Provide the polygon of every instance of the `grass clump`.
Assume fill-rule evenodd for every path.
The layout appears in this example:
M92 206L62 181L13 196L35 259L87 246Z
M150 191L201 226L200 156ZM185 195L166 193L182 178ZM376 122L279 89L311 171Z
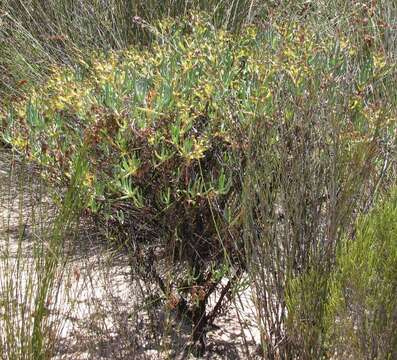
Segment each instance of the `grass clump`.
M76 228L82 208L84 194L78 191L79 183L84 176L84 158L78 159L69 187L66 192L63 204L56 211L43 203L47 200L49 189L45 190L43 182L36 173L27 176L24 172L32 172L32 168L24 161L20 162L15 154L10 159L10 171L7 177L2 174L0 179L1 199L0 226L1 233L0 270L1 274L0 285L1 300L0 305L0 354L3 359L50 359L56 351L63 327L66 321L58 312L64 301L59 295L62 286L63 268L66 261L65 250L65 240ZM13 187L8 182L18 184Z

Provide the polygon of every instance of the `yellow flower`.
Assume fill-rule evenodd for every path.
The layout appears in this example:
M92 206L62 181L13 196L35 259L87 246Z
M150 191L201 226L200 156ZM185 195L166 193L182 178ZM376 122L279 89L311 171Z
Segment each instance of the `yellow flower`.
M375 69L381 69L385 67L386 65L386 60L383 54L379 53L373 56L373 61Z
M12 144L17 148L21 150L22 149L24 149L27 145L28 144L27 140L21 137L16 137L16 138L12 140Z
M88 172L87 171L84 182L83 183L85 186L90 187L93 185L94 179L94 175Z

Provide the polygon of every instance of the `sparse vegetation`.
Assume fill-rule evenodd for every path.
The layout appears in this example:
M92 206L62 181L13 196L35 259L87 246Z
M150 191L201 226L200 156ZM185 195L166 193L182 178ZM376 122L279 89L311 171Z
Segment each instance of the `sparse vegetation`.
M25 304L35 301L33 325L16 334L9 331L20 319L16 310L6 312L5 322L0 322L0 350L5 358L52 358L58 352L49 322L53 321L44 304L59 285L53 280L68 258L62 249L72 225L90 223L94 232L118 255L127 258L131 274L129 286L137 292L131 302L130 322L121 320L112 304L120 345L112 356L144 357L146 343L156 343L156 352L148 357L203 356L208 349L207 334L248 285L251 292L259 336L256 354L246 346L244 357L262 356L267 359L328 359L352 357L387 359L395 356L395 263L394 193L389 191L396 184L397 132L396 56L397 10L392 1L352 2L252 1L164 2L114 1L49 3L6 1L0 6L0 68L4 70L1 79L0 142L34 166L59 213L36 242L41 251L33 257L45 270L45 276L27 290ZM4 309L10 309L15 296L7 281ZM139 332L138 318L144 319L145 341ZM182 344L170 343L176 328ZM8 273L23 274L23 265ZM30 272L39 275L41 267Z

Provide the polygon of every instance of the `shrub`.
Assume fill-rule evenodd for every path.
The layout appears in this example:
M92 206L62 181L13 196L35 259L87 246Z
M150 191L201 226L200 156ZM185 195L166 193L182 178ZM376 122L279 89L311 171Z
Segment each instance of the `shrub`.
M86 209L113 241L128 248L135 268L156 281L167 299L167 304L193 320L193 341L203 344L206 325L216 317L226 295L247 266L256 291L256 301L264 343L270 354L298 343L291 330L286 337L286 292L289 282L303 274L311 264L317 264L324 275L330 269L339 233L348 227L353 206L371 198L372 183L378 180L383 158L382 140L389 145L395 116L386 95L382 100L377 96L391 80L392 67L380 48L366 57L364 50L348 42L343 35L337 41L331 36L320 37L308 26L293 22L289 24L275 23L263 31L247 26L238 36L214 28L206 15L194 15L182 20L165 19L156 26L143 23L155 39L149 48L127 50L106 55L99 53L75 67L54 68L52 77L44 86L33 91L20 103L2 115L3 140L46 168L46 178L61 189L69 184L76 152L86 148L89 165L83 187L89 198ZM207 301L225 276L231 278L211 312L206 307Z
M315 30L308 25L291 22L268 30L262 35L268 39L263 58L270 57L272 65L262 82L269 96L262 96L255 109L257 117L250 122L243 192L243 209L244 239L247 258L247 269L253 286L262 338L262 352L268 359L289 358L317 359L327 355L325 331L327 299L329 295L329 277L335 263L336 249L342 234L351 232L357 214L366 209L394 168L396 115L394 110L395 92L391 84L392 64L388 75L385 67L379 66L380 52L375 47L369 50L342 36L317 36Z
M3 0L0 5L0 102L29 91L30 85L42 82L47 78L48 68L56 64L75 64L76 58L93 50L109 51L126 48L133 45L147 45L153 37L151 32L141 26L141 21L151 23L166 16L176 17L189 14L193 9L208 10L215 25L231 29L236 29L253 18L259 6L253 0L235 0L223 2L216 0L197 1L173 0L113 0L60 2L55 0L50 0L43 3L35 1L13 0Z
M194 15L187 23L167 19L151 30L158 38L149 50L130 49L107 57L100 54L76 68L54 69L52 77L44 87L36 90L20 105L9 111L5 120L4 139L46 168L46 178L61 189L68 184L74 165L74 155L82 148L86 149L90 164L83 187L88 194L87 210L115 242L128 248L134 265L144 264L144 272L157 280L170 305L194 320L193 342L202 337L207 320L213 320L225 295L221 295L220 300L213 313L206 314L205 303L224 275L225 264L235 266L229 273L231 277L243 265L239 253L238 227L231 224L239 209L240 177L244 160L242 154L246 139L240 103L245 100L249 79L244 77L247 46L255 37L249 32L234 44L231 35L223 31L216 32L209 23ZM158 259L154 259L157 246L163 255Z
M397 229L396 225L397 211L397 192L395 188L390 195L377 205L375 209L359 219L354 239L345 239L341 245L337 261L337 267L333 276L331 296L329 303L329 309L331 316L330 337L334 352L348 356L366 359L394 359L397 355L397 302L396 298L397 288Z

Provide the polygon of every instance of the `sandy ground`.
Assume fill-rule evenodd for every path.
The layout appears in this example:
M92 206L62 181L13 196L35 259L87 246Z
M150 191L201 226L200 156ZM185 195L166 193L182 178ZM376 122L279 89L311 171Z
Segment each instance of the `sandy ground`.
M176 321L175 316L167 311L161 301L157 305L145 306L159 294L153 289L151 297L146 283L133 281L126 257L109 250L104 243L98 240L87 224L71 235L64 247L67 253L66 260L58 266L53 292L48 298L48 322L54 345L55 359L185 359L194 357L185 351L190 332L188 327ZM8 152L0 150L0 292L5 290L11 278L14 287L23 293L29 285L36 290L40 278L34 270L37 263L33 254L44 242L45 233L56 213L47 195L47 191L31 167L16 163ZM260 337L255 326L255 318L251 292L248 286L231 304L227 312L222 314L216 322L217 327L207 333L207 351L203 359L244 359L255 358L255 351ZM1 315L5 312L0 302L0 332L5 332L7 328ZM160 337L152 336L156 333L163 333ZM23 258L22 265L18 258ZM16 323L25 321L21 318Z

